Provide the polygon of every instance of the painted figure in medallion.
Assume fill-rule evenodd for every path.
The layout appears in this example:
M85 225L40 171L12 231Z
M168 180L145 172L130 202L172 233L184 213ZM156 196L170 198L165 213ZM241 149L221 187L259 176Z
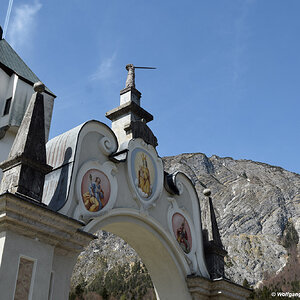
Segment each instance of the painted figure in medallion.
M192 239L190 227L186 219L183 215L179 213L175 213L172 218L172 225L174 234L177 241L180 246L185 253L189 253L191 251L192 245Z
M145 154L142 154L142 165L140 165L138 173L138 186L142 191L144 193L149 197L151 194L151 181L150 174L147 163L147 159Z
M91 212L96 212L102 209L106 204L108 200L110 193L110 185L108 180L106 176L103 172L96 170L89 170L84 176L82 180L82 199L86 209Z
M190 251L190 247L188 239L188 236L185 227L185 222L182 222L181 226L177 229L177 240L180 246L183 250L184 252L189 253Z
M157 185L157 171L156 166L153 159L147 152L139 148L135 148L132 153L131 168L133 182L137 192L139 196L141 196L145 201L150 200L154 193Z

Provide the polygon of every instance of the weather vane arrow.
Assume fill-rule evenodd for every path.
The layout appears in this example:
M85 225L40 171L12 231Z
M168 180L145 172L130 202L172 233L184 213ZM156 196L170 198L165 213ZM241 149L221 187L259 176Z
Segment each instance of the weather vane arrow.
M156 67L141 67L135 66L132 64L128 64L126 65L126 69L128 72L127 78L126 80L126 84L125 88L131 87L135 88L135 69L156 69Z
M133 66L135 70L136 69L156 69L156 67L141 67Z

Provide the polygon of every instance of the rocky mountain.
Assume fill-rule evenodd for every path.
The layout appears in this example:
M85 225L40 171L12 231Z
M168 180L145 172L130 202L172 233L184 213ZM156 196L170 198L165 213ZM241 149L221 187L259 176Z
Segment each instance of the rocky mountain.
M288 256L287 250L280 241L290 223L300 234L300 175L285 170L281 168L247 160L235 160L231 158L222 158L215 155L209 158L201 153L193 153L164 158L165 168L168 172L180 170L188 174L195 184L200 199L203 198L201 194L204 187L211 188L214 206L223 243L228 253L226 260L226 275L236 282L241 284L245 278L252 285L256 285L263 279L266 274L273 274L279 271L286 265ZM203 214L205 201L201 201Z
M205 199L202 194L203 188L210 188L212 192L212 198L223 243L228 253L226 260L226 276L236 282L241 284L246 278L250 285L257 286L268 275L274 275L282 270L287 263L289 254L287 243L282 242L285 237L293 236L297 243L297 238L300 234L300 175L285 170L281 168L248 160L235 160L229 157L223 158L214 155L209 158L203 153L193 153L163 158L165 169L169 173L180 171L188 175L194 183L200 199L203 214L205 214ZM77 284L81 275L85 281L91 280L97 271L97 260L107 257L107 270L118 264L136 261L136 253L122 240L107 233L99 232L99 240L93 241L80 256L73 275L73 285ZM204 222L205 222L205 215L201 215Z

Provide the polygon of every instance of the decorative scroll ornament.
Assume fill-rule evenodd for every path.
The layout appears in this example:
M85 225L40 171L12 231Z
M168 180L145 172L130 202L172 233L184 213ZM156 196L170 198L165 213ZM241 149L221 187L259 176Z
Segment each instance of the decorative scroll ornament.
M177 178L178 173L180 173L181 172L176 172L171 174L165 173L164 184L165 189L171 194L174 195L182 195L184 188L183 183L179 180Z
M114 145L110 139L108 137L104 136L105 137L102 137L99 141L98 145L101 152L106 155L110 155L114 150Z

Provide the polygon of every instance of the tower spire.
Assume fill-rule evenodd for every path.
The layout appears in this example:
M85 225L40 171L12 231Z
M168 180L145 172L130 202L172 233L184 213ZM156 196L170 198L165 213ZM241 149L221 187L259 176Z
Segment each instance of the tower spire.
M41 203L45 174L49 173L52 168L46 162L45 131L44 106L44 97L42 93L45 91L45 86L40 82L34 84L34 94L33 94L9 154L8 159L0 164L0 167L3 171L3 178L0 187L0 193L9 192L21 195Z
M220 278L225 276L224 269L224 258L228 252L224 248L221 239L219 231L212 201L210 189L206 189L202 192L208 199L208 206L206 206L207 212L209 213L208 220L209 218L208 224L204 224L208 227L203 230L204 245L205 253L207 264L208 269L212 279Z
M118 139L119 145L134 138L142 138L145 142L154 146L155 148L157 145L157 140L156 138L146 123L153 120L153 116L148 112L140 106L141 93L136 89L135 84L135 69L156 69L153 67L137 67L132 64L127 64L126 69L128 72L126 81L125 88L120 91L120 106L106 113L106 117L112 121L112 129L115 133Z

